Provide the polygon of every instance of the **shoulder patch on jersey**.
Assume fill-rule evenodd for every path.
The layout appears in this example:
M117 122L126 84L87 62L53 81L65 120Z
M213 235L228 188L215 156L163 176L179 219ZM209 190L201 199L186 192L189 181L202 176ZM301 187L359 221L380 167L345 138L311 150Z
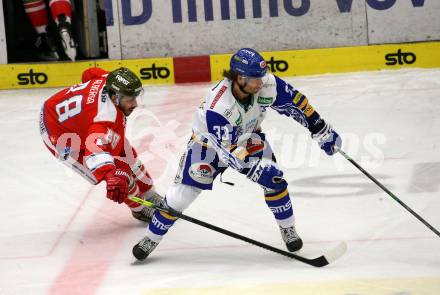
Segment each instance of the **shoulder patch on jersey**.
M260 104L271 104L273 101L273 97L265 97L259 96L257 102Z
M258 92L258 96L257 103L264 105L270 105L274 103L275 99L277 96L277 87L276 83L275 76L271 74L268 74L268 80L264 85L262 89Z
M210 106L210 109L213 109L221 97L225 92L227 88L226 84L225 86L224 84L217 93L215 97Z
M195 163L190 166L189 172L189 176L194 180L200 183L207 184L211 184L213 181L213 176L215 171L214 167L209 164L202 162L198 162L200 163Z

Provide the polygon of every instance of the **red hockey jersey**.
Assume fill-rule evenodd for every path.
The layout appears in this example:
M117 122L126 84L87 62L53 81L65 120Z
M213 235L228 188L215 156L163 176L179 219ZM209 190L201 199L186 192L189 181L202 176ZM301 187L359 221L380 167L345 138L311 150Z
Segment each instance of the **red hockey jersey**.
M107 72L99 68L89 68L82 75L82 83L60 91L48 99L43 106L44 121L51 143L56 146L58 151L62 150L67 152L59 157L76 157L77 161L85 165L93 173L97 180L101 181L106 173L115 167L115 156L126 157L125 149L129 151L132 156L132 150L125 138L125 130L126 118L122 111L116 107L107 93L103 89L106 83ZM126 149L123 144L127 145Z

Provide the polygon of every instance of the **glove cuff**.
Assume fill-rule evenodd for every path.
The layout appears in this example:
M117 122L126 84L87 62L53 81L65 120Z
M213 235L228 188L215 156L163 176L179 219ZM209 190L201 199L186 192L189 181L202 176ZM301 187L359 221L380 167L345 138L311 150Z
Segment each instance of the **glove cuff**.
M253 178L253 176L255 172L260 165L259 165L261 161L261 159L256 159L258 160L254 160L250 166L249 170L246 174L246 177L254 181Z
M249 179L254 182L257 182L263 172L264 168L265 167L270 164L276 167L278 166L272 161L265 158L259 158L253 162L249 170L246 175L248 179Z
M126 171L119 169L113 169L106 174L105 174L104 178L107 182L109 178L116 177L122 178L126 179L129 184L130 180L130 175Z
M125 178L127 179L128 182L130 180L130 176L129 173L126 172L122 170L118 169L117 168L114 174L116 177Z
M326 123L325 124L321 130L316 133L311 135L312 139L318 142L319 143L325 142L331 134L333 130L331 125Z

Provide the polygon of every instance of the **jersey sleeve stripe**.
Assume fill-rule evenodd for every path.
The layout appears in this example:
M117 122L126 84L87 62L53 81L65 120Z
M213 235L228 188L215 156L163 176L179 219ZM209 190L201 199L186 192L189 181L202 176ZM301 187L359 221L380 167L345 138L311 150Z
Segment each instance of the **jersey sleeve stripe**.
M102 153L98 153L90 155L91 156L86 157L85 161L86 165L92 172L100 167L101 167L108 164L114 164L114 159L109 153L103 152Z
M105 162L98 165L98 166L93 169L91 169L91 171L92 173L99 169L100 168L107 165L113 165L114 167L114 163L112 162Z

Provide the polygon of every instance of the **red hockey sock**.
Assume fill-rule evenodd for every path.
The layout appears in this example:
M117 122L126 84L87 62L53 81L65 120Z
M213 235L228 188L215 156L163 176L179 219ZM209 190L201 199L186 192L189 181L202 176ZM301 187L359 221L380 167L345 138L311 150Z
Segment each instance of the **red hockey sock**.
M46 7L44 0L23 0L23 3L25 11L33 27L34 27L38 34L46 32L46 28L49 22Z
M71 16L71 2L68 0L51 0L49 3L50 8L53 19L58 23L58 18L61 14L65 15L68 22L70 22Z

